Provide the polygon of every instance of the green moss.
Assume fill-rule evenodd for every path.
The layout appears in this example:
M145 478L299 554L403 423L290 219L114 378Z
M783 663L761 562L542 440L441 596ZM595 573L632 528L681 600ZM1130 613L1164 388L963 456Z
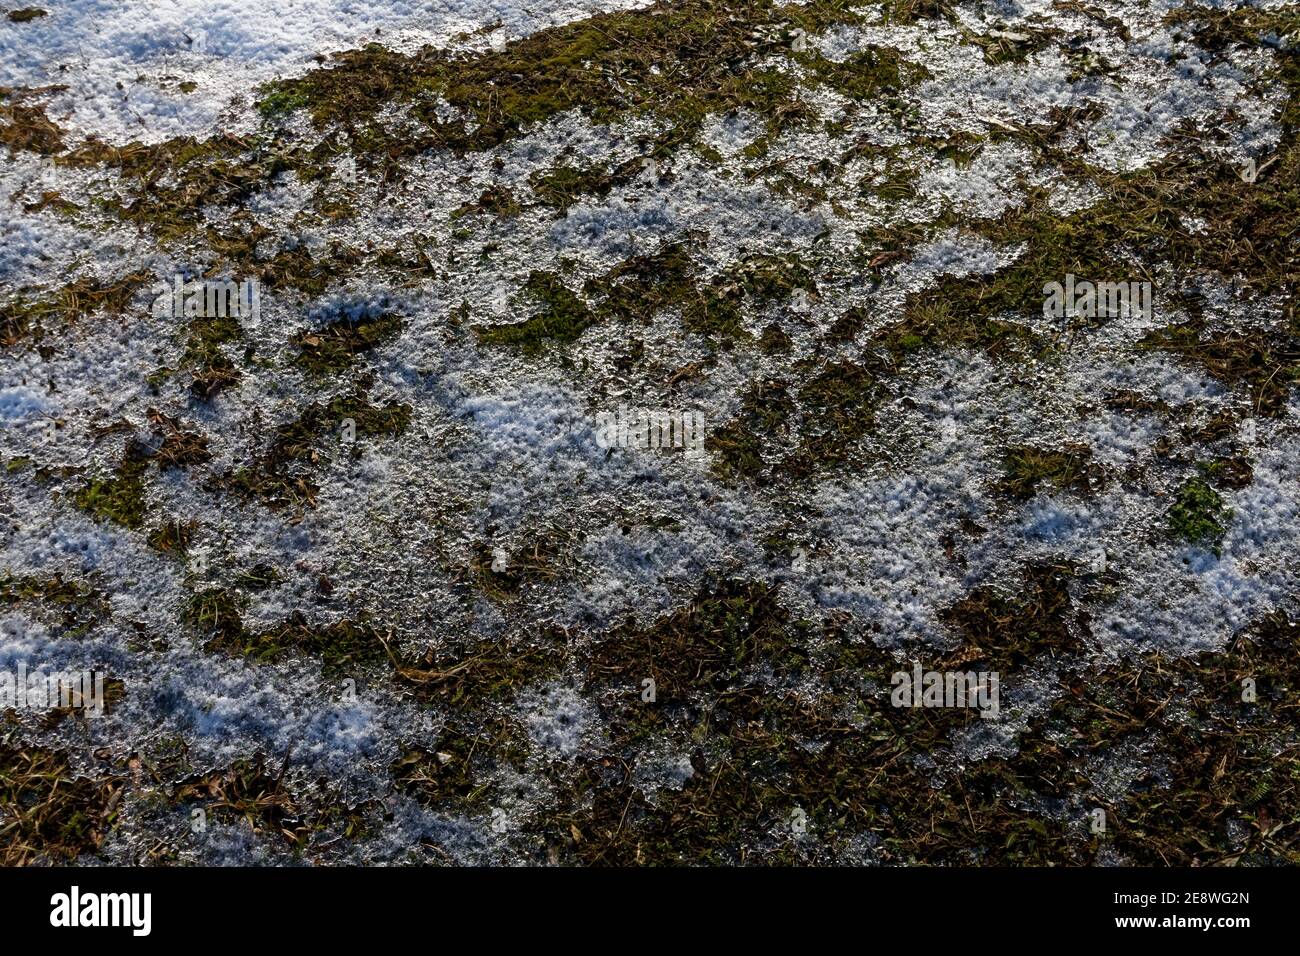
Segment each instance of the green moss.
M310 98L305 91L295 91L287 89L277 89L273 87L256 103L262 115L268 117L274 117L305 108L310 105Z
M99 519L111 521L130 529L137 529L143 525L146 509L144 476L149 460L149 450L131 440L120 464L111 476L92 479L75 493L74 502L78 507Z
M1201 478L1191 478L1180 488L1177 500L1167 514L1167 529L1171 538L1191 544L1209 547L1217 553L1218 548L1232 514L1231 509L1226 508L1220 495Z
M563 345L576 341L596 320L590 308L553 273L533 271L525 284L525 293L542 303L542 313L521 322L487 326L478 326L475 330L480 342L487 345L500 345L520 348L527 353L536 353L548 343Z
M815 3L805 7L778 7L765 0L688 0L684 3L660 3L648 9L604 14L543 30L496 50L460 57L428 50L410 57L373 46L336 56L333 66L264 87L263 104L306 104L318 126L360 123L393 103L411 103L411 112L427 124L433 144L452 149L488 149L559 113L579 107L601 123L635 112L650 112L667 119L678 132L671 138L680 142L692 136L708 113L749 108L769 117L775 129L797 117L796 81L790 75L757 65L763 54L789 55L789 44L780 40L774 28L793 19L813 30L858 18L842 3ZM468 120L441 121L436 114L439 97L468 115ZM772 28L773 40L755 42L761 27Z

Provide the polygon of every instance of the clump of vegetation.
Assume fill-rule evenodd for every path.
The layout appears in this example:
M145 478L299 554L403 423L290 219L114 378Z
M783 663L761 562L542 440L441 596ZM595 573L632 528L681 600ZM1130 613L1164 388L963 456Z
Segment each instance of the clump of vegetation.
M897 94L903 87L927 78L930 72L920 65L908 63L897 50L870 44L841 62L829 60L819 54L806 55L798 58L819 80L839 92L854 99L865 101L877 100L888 94Z
M340 317L317 329L300 332L291 341L301 350L295 361L297 365L314 376L323 376L348 370L358 355L371 351L398 335L405 324L400 316L388 310L380 310L372 312L365 312L355 317Z
M883 7L884 22L905 25L912 25L923 19L942 19L951 20L954 16L954 9L952 5L941 0L885 0Z
M209 438L197 432L186 430L180 420L166 415L151 407L146 413L157 434L162 434L162 442L152 456L160 469L175 468L186 468L207 462L212 457L208 448Z
M604 666L588 668L616 747L629 747L646 734L674 740L690 754L690 775L680 787L645 797L628 762L580 758L572 775L558 781L554 808L530 824L553 859L621 865L845 862L859 857L863 834L873 834L873 857L881 862L938 865L1094 865L1106 850L1143 864L1294 863L1292 832L1300 786L1291 773L1293 746L1276 751L1295 719L1283 702L1300 681L1293 649L1295 623L1273 614L1221 654L1171 660L1154 654L1101 667L1080 658L1087 617L1069 598L1069 565L1028 566L1015 593L977 587L945 616L967 641L934 667L1012 673L1049 654L1061 669L1050 712L1018 735L1018 753L992 754L961 767L958 780L934 787L929 764L915 759L943 745L948 734L979 718L970 710L892 708L888 676L900 663L887 654L828 628L820 652L772 671L796 679L802 667L832 668L834 691L797 695L759 675L762 661L783 661L784 642L758 648L752 668L727 662L745 658L747 643L694 642L668 661L703 660L698 670L656 670L659 638L676 639L670 623L710 635L718 608L692 608L626 641L600 641L593 652ZM1117 804L1095 785L1097 762L1132 741L1149 746L1154 732L1159 760ZM741 601L738 622L762 629L783 618L779 606L763 612ZM656 674L661 698L649 703L639 696L638 674ZM662 694L680 682L709 689L696 708L691 695ZM1098 805L1106 808L1109 830L1092 834L1086 823ZM1241 702L1241 678L1258 679L1259 703ZM811 840L788 834L794 812L801 811ZM1159 718L1174 700L1190 717L1173 723ZM693 744L707 734L708 749Z
M1247 389L1255 413L1270 416L1281 415L1286 409L1291 388L1300 378L1300 336L1281 329L1265 330L1207 332L1204 319L1195 319L1154 330L1139 341L1139 348L1167 351L1189 362L1195 363L1229 387Z
M827 331L825 338L827 342L837 344L853 342L863 327L868 317L867 311L861 307L853 307L841 314Z
M139 271L116 280L102 280L89 276L72 282L46 297L32 297L29 290L21 293L0 306L0 346L10 348L27 339L39 341L58 326L68 326L82 317L101 311L117 317L124 312L136 294L149 281L150 273Z
M693 271L689 241L664 244L655 254L632 257L620 263L598 279L588 282L584 287L584 293L598 303L596 309L601 318L629 322L648 323L657 312L673 307L685 307L699 296L692 275Z
M478 213L487 213L501 220L518 216L522 208L510 188L494 185L485 190L475 202L464 204L452 213L452 220L463 218Z
M604 197L616 184L616 179L601 166L576 167L561 163L549 170L536 172L531 175L529 182L538 198L563 213L585 196Z
M555 273L533 271L525 284L525 292L542 304L543 312L522 322L475 327L478 338L484 344L518 347L527 353L536 353L548 342L564 345L575 341L597 320L590 307L576 294L567 288Z
M388 650L397 677L424 700L434 700L458 707L487 703L517 693L525 687L553 677L558 673L564 658L563 635L550 630L546 630L533 638L505 641L484 641L459 650L432 649L417 659Z
M345 673L351 668L372 664L384 660L385 651L381 632L371 624L343 619L323 625L310 624L300 612L295 611L285 622L267 631L255 634L244 630L238 634L220 635L210 643L209 647L236 653L258 662L278 661L290 653L303 653L320 660L327 675Z
M332 434L339 448L343 446L348 421L356 431L352 438L402 434L410 424L411 406L394 402L379 406L369 403L362 389L351 393L334 396L326 403L312 403L292 422L277 427L268 449L244 467L228 471L210 482L209 487L235 491L273 508L314 506L319 489L311 477L312 466L317 462L325 437Z
M572 569L572 556L581 543L582 535L559 527L548 527L539 531L529 530L508 555L503 548L492 548L486 543L477 544L470 561L468 571L477 587L489 598L499 601L514 600L530 585L544 584L561 578Z
M580 108L602 123L633 113L651 113L668 119L676 131L669 137L678 143L692 137L709 113L747 109L768 117L774 131L799 116L796 82L789 74L760 65L765 55L790 56L791 50L779 29L791 20L809 32L858 18L837 2L781 7L764 0L690 0L684 3L659 3L648 9L610 13L545 29L498 49L461 56L427 49L408 57L375 45L336 55L331 67L268 85L263 92L263 112L274 112L304 104L317 126L363 123L394 103L409 103L411 114L427 125L430 134L418 143L384 142L390 150L441 148L476 150L491 148L560 113ZM439 117L440 100L463 114L449 121Z
M785 445L788 438L789 421L796 408L785 383L777 380L765 380L753 383L744 398L740 415L724 425L711 431L706 444L710 454L713 470L723 477L756 478L765 468L763 453L767 449L769 454Z
M364 836L370 827L366 820L375 808L368 805L348 805L331 786L318 785L318 793L294 793L284 783L290 754L278 769L268 766L264 755L259 753L252 759L239 759L226 768L191 776L172 787L171 800L176 803L197 803L206 812L224 821L243 821L253 832L279 834L293 850L322 849L331 841L321 841L319 837L329 834L354 839Z
M7 866L72 863L84 854L96 851L116 821L118 804L123 781L112 775L95 778L74 775L64 754L54 750L32 747L0 748L0 864Z
M1236 489L1244 488L1253 482L1254 470L1247 457L1243 454L1222 455L1208 462L1198 465L1198 470L1210 481L1221 487Z
M618 627L594 648L586 674L592 684L615 682L639 693L644 679L653 679L660 697L684 701L699 693L715 693L726 689L753 667L771 668L784 673L798 672L807 662L809 637L806 626L791 617L778 601L777 589L769 585L723 580L706 584L687 608L665 617L648 630L630 626Z
M1016 32L996 31L983 35L964 32L965 40L982 49L985 62L992 66L1023 62L1031 55L1049 47L1061 36L1061 30L1031 27L1018 28Z
M100 519L114 522L129 529L137 529L143 525L146 511L144 476L151 454L149 448L134 440L129 440L121 462L111 476L92 479L75 493L74 500L78 507Z
M874 409L880 392L877 377L865 367L851 361L846 360L826 364L798 389L798 399L803 416L800 446L794 455L782 468L793 476L805 475L846 462L857 441L870 432L874 424Z
M16 576L7 571L0 575L0 605L12 607L24 603L31 603L54 612L63 637L74 638L83 635L94 625L109 616L110 608L105 593L90 584L66 579L62 573L57 572L48 578L29 575Z
M1095 492L1104 480L1103 470L1091 461L1091 449L1085 445L1068 443L1057 448L1045 449L1027 445L1010 448L1004 458L1004 477L1001 483L1002 490L1019 500L1028 500L1037 493L1041 484L1046 483L1058 491L1071 491L1086 495Z
M186 554L199 527L198 521L183 521L179 519L164 520L149 536L148 541L150 546L164 553L179 557Z
M248 570L237 573L232 580L233 586L242 590L251 591L259 591L268 589L277 585L284 579L281 573L272 565L265 563L258 563Z
M795 255L770 256L766 255L748 256L727 272L721 283L724 287L733 283L757 304L788 301L795 293L802 292L810 302L818 299L818 290L811 270Z
M180 364L191 372L192 378L190 386L191 393L202 400L209 400L221 390L238 382L241 376L239 370L225 352L223 346L241 339L243 332L237 320L229 316L197 318L190 323L188 338Z
M407 751L393 763L390 769L397 786L415 796L430 807L454 806L458 811L477 811L488 807L498 789L490 774L502 763L521 763L524 757L523 749L517 740L514 728L506 720L496 719L470 729L457 726L445 726L432 750L417 748Z
M1170 509L1167 516L1167 525L1170 536L1176 540L1195 545L1210 547L1216 554L1232 514L1231 509L1226 507L1221 496L1202 478L1195 477L1188 480L1180 489L1176 502Z
M68 216L81 210L81 206L63 197L57 190L44 190L37 201L23 204L24 211L30 213L37 213L49 209L62 216Z
M1067 587L1074 571L1068 566L1045 563L1025 567L1018 590L1010 594L991 586L978 586L942 614L945 624L964 635L967 643L952 654L946 663L1006 673L1013 673L1043 654L1057 655L1082 649L1076 629L1080 622Z
M903 319L881 330L875 338L899 360L923 348L982 348L996 356L1011 356L1038 343L1038 337L1022 325L989 317L1007 310L983 298L987 292L978 281L964 285L943 283L939 290L914 293L908 298ZM1023 310L1023 298L1015 310Z
M63 151L65 147L62 129L49 119L43 106L22 104L32 96L55 91L62 87L48 87L34 90L16 90L4 87L4 95L0 97L0 144L6 147L11 154L20 151L34 152L43 155L52 155Z
M181 619L215 642L220 643L239 639L245 633L241 613L247 602L241 595L228 589L215 587L205 589L192 595L181 610Z
M214 650L245 657L259 663L278 661L293 653L306 654L320 660L327 673L336 674L353 667L370 664L385 659L386 651L382 633L371 624L344 619L321 625L310 624L300 611L295 611L281 623L265 631L257 632L247 629L240 613L247 604L247 598L231 588L214 587L193 594L181 611L181 618L205 636L205 650Z
M7 19L16 23L25 23L48 15L47 11L38 8L30 7L8 11Z

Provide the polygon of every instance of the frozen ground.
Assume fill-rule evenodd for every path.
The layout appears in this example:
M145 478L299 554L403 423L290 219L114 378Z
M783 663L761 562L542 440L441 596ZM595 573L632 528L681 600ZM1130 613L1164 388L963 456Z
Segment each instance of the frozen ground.
M624 3L42 2L0 13L0 516L0 672L99 670L108 676L108 712L0 710L0 858L6 862L227 863L1299 863L1300 323L1296 295L1300 213L1300 11L1295 3L1096 2L791 4L730 0ZM913 670L998 674L999 708L893 707L891 679ZM1148 283L1152 308L1046 310L1051 283ZM256 310L171 309L173 283L257 283ZM685 447L633 447L618 440L619 409L662 410Z

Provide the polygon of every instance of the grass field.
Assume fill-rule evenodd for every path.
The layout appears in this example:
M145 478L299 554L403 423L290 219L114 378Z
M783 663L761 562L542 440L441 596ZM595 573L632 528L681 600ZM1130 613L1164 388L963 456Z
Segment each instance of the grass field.
M40 0L0 12L0 863L544 864L1297 865L1300 853L1300 5L1132 1L714 0L385 3ZM98 703L19 699L22 672L100 674Z

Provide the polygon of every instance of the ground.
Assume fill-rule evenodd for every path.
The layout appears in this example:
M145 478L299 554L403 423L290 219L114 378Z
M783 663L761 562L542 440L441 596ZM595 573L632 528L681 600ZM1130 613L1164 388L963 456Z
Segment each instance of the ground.
M106 676L106 708L0 711L0 860L8 864L1300 864L1300 232L1300 9L1295 2L710 0L410 3L40 0L0 12L0 518L0 672L96 670ZM997 715L975 707L896 707L896 673L997 674ZM700 442L635 448L607 425L620 409L662 409ZM174 282L257 282L257 310L171 309ZM1148 290L1151 307L1051 309L1052 290L1090 281Z

